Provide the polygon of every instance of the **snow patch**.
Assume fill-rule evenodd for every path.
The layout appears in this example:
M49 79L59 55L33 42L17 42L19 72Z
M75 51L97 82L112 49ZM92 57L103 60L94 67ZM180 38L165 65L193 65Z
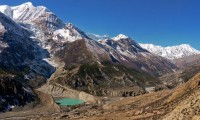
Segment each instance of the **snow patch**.
M73 32L68 29L63 28L63 29L56 30L53 34L55 35L53 35L54 37L52 38L61 42L73 42L78 39L82 39L81 35L76 31L73 30L74 34L72 33Z
M92 39L98 41L108 39L110 39L109 35L99 35L91 33L87 33L87 36Z
M12 18L12 11L11 7L10 7L6 5L1 5L0 8L0 12L1 12L8 16L8 17Z
M118 35L118 36L111 38L116 41L117 41L121 39L128 39L129 37L125 35L121 34Z

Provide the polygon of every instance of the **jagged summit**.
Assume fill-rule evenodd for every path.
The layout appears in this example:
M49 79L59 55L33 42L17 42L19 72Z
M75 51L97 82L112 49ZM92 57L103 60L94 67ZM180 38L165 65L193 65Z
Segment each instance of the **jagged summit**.
M118 36L111 38L116 41L122 39L128 39L129 37L123 34L121 34L117 35Z
M26 2L26 3L16 6L12 6L2 5L0 7L0 11L8 16L13 19L21 21L19 20L36 19L44 12L50 12L46 7L42 6L35 6L37 7L33 6L34 5L30 2Z
M32 25L37 26L41 29L45 30L45 34L52 34L52 32L58 29L60 29L64 27L65 26L64 22L60 19L52 12L45 7L43 6L32 6L34 5L30 2L29 2L16 6L11 6L1 5L0 7L0 11L15 21L19 22L22 24L28 24Z

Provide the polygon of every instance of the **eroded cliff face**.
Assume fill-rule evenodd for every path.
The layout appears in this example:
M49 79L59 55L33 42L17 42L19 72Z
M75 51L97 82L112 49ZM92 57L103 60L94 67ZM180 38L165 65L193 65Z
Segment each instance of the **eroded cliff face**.
M84 100L87 103L97 103L99 102L97 98L94 96L81 91L77 91L61 85L54 83L56 84L47 84L38 89L38 90L51 95L54 97L63 98L63 97L66 98L72 98Z

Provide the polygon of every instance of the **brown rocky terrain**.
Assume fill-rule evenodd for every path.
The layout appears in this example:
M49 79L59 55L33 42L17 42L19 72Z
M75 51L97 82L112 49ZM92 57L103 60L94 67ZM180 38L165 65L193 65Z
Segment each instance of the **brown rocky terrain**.
M183 68L178 70L179 71L173 72L175 73L166 74L158 78L165 84L163 85L167 86L168 88L172 88L176 87L176 86L186 82L190 79L196 74L200 71L200 64L195 64L195 65L188 67Z
M176 66L180 68L184 68L193 66L197 64L200 64L200 55L199 54L197 55L193 55L181 58L177 59L175 59L172 61Z
M145 92L144 88L150 86L155 86L161 84L162 84L156 77L146 74L146 73L127 68L123 66L118 65L114 65L108 62L107 64L106 62L101 64L97 63L85 64L73 66L72 67L62 71L58 74L53 77L49 82L49 84L59 84L62 86L77 90L86 92L87 93L99 96L134 96L142 94L146 93Z
M61 119L66 120L64 119L83 120L105 120L109 119L116 120L144 120L142 119L149 120L158 120L162 119L166 120L173 119L181 119L179 120L188 119L198 119L200 115L199 101L200 87L200 72L186 83L178 87L173 90L166 90L147 94L134 97L103 97L98 99L101 100L101 103L97 104L84 105L71 108L66 111L66 109L61 111L52 101L51 97L49 98L43 94L39 94L40 98L43 99L42 101L50 100L52 102L45 102L44 107L40 107L40 110L44 110L39 114L31 111L31 116L28 110L26 113L22 112L10 112L3 114L2 113L0 118L6 118L11 119L10 115L11 116L15 116L15 118L31 119L51 120L52 119ZM32 111L39 111L39 108L35 107ZM50 112L44 112L50 110L54 110ZM49 107L45 107L46 104ZM20 117L24 115L25 117ZM46 109L41 109L44 108Z

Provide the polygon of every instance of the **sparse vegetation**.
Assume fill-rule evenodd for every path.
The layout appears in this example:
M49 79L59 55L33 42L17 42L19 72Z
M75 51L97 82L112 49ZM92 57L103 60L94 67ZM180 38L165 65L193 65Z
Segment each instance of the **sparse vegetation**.
M94 63L87 63L71 67L66 70L67 72L62 77L60 76L51 81L52 82L56 82L62 85L70 86L71 88L81 90L79 91L84 91L88 93L96 95L100 95L100 96L107 93L108 91L113 90L121 90L125 88L129 88L130 90L126 91L131 93L131 89L132 89L137 86L142 90L138 91L142 91L143 88L149 86L154 86L162 83L157 79L158 78L149 75L149 74L139 71L137 71L133 69L127 68L121 65L115 65L109 62L104 61L106 62L102 62L102 64Z

